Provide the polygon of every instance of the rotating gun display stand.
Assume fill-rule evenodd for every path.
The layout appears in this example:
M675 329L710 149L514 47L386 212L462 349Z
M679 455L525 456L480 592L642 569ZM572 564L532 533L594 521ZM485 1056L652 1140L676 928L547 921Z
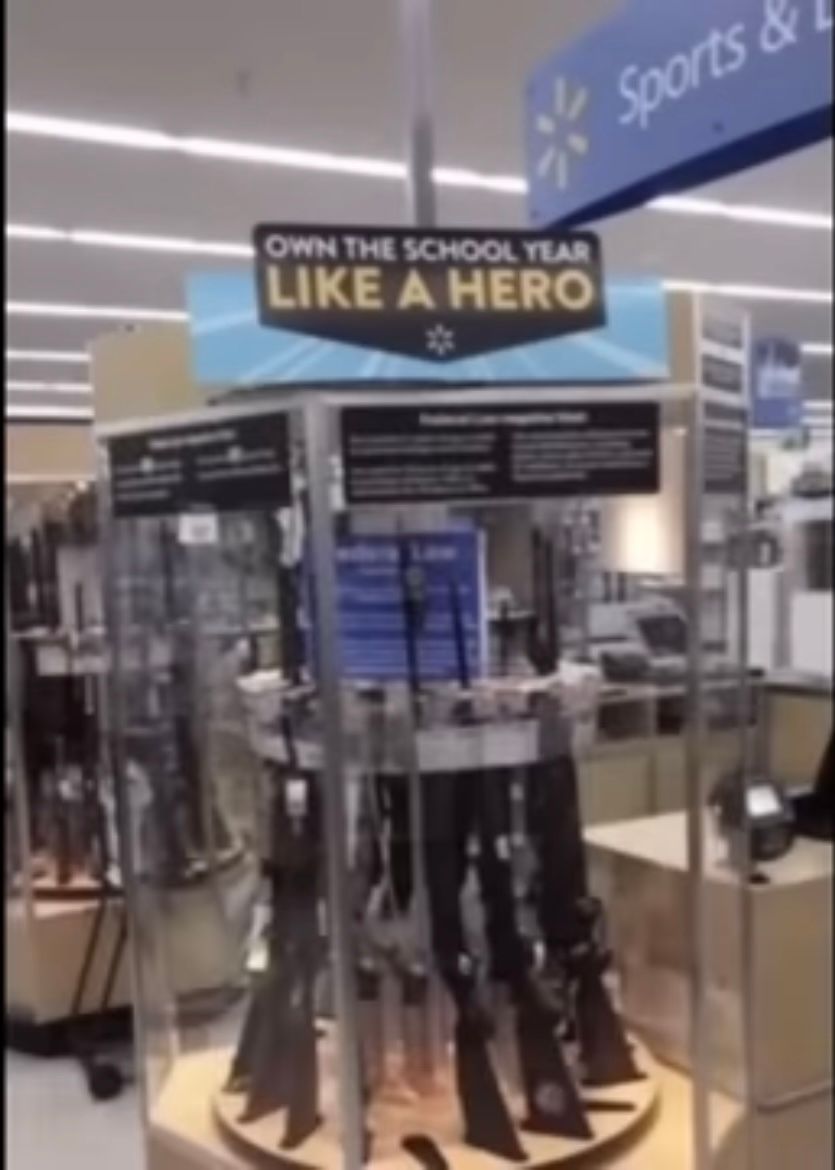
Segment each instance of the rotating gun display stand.
M548 562L534 533L551 498L595 495L617 528L629 499L652 501L678 517L682 552L671 573L697 575L706 392L697 385L616 389L515 391L511 418L503 420L504 391L441 392L310 393L302 407L219 408L100 433L108 479L115 678L126 698L117 712L123 785L140 758L136 727L162 727L168 700L153 693L153 672L126 666L155 620L124 587L125 572L146 590L164 561L158 526L170 532L180 566L180 604L196 609L184 712L199 729L200 757L209 785L217 703L239 721L260 776L248 826L242 813L237 830L258 854L262 892L246 909L254 930L236 929L229 990L251 982L247 1003L223 1005L196 1033L179 1011L179 996L154 956L166 870L165 851L152 848L179 821L163 759L149 752L141 763L155 797L145 808L145 829L129 833L130 878L136 922L140 1028L154 1090L148 1098L153 1170L271 1164L282 1167L555 1166L577 1161L612 1167L646 1165L692 1166L694 1118L709 1100L709 1062L695 1054L692 1092L620 1017L619 960L606 945L605 910L587 880L574 744L572 668L560 646L559 585L530 587ZM518 455L478 495L478 512L532 499L527 590L512 600L535 617L525 663L487 652L488 607L481 596L487 560L465 585L439 550L452 533L481 532L459 469L469 466L443 430L463 412L481 451L543 450L559 435L582 460L581 486L561 490ZM229 545L229 519L236 515L266 535L278 636L264 652L241 654L223 677L205 666L212 625L203 603ZM687 616L691 635L686 671L691 914L704 927L699 861L703 805L699 588L691 586ZM351 441L371 418L384 455L371 475ZM176 456L177 474L149 493L143 482L154 449ZM458 484L426 518L420 486L454 474ZM412 456L414 427L431 426L436 445L427 464ZM632 444L623 474L611 470L612 429ZM377 558L375 586L365 593L347 568ZM698 1022L704 991L697 945L689 1017ZM339 464L344 494L335 519L332 471ZM683 463L684 489L665 498ZM637 593L641 549L630 548ZM619 572L627 539L611 555Z

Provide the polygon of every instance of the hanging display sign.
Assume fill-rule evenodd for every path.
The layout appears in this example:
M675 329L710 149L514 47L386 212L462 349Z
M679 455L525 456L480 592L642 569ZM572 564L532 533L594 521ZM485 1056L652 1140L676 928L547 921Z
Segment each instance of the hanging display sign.
M309 258L271 268L266 256L259 260L258 279L249 271L198 273L189 278L187 289L194 378L201 385L238 390L274 385L496 385L632 383L667 380L670 374L667 296L657 281L609 281L600 286L596 241L590 236L588 254L578 243L568 248L537 235L477 233L382 233L356 235L350 253L336 249L335 256L367 257L365 263L318 265L314 248ZM394 255L415 260L413 265L396 261L371 263L360 239L384 256L390 242ZM308 247L341 244L341 235L307 231ZM280 253L288 238L267 236L263 247Z
M535 233L437 230L430 231L264 225L253 231L260 324L328 341L338 341L435 363L474 357L531 342L587 331L606 324L600 243L596 236L589 232L540 235Z
M704 433L702 460L704 490L706 495L734 496L740 499L747 489L748 475L748 412L745 406L736 407L707 402L704 407L703 429Z
M694 187L774 158L832 135L833 0L664 0L623 0L615 16L543 63L531 76L525 95L530 217L535 226L576 223L628 210L664 193Z
M291 502L290 452L287 416L274 413L190 424L112 437L108 442L112 504L115 517L165 516L203 509L221 512L283 507Z
M717 390L741 399L747 404L749 367L749 329L747 317L741 312L734 312L730 306L720 305L706 297L701 304L700 351L700 384L707 389Z
M337 589L340 639L339 644L340 673L343 678L366 681L404 681L409 678L405 621L402 542L406 542L409 572L417 576L421 600L416 633L418 675L423 682L457 680L458 664L451 595L454 588L459 603L470 676L475 679L485 672L487 643L485 554L483 534L473 529L421 534L359 536L340 540L337 547Z
M655 493L659 488L659 406L653 403L604 403L560 406L488 406L348 408L342 411L342 450L346 498L349 504L379 504L454 501L494 501L596 495Z
M757 429L780 431L797 431L803 426L804 410L802 353L799 344L779 337L758 340L754 348L754 365L752 383L752 425Z

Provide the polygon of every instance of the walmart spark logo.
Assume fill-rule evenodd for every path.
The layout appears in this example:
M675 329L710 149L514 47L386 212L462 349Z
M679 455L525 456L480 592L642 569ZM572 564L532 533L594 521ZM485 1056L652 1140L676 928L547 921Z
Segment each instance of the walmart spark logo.
M545 142L536 167L539 175L543 179L551 176L560 192L569 188L573 164L585 158L589 151L589 138L582 132L581 120L589 104L589 90L584 87L572 88L564 78L560 77L555 81L552 112L539 114L536 123L538 133Z

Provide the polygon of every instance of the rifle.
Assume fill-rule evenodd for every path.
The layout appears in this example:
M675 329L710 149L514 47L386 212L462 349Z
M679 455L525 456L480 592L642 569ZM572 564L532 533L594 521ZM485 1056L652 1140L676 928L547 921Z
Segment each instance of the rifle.
M41 534L36 527L30 534L30 554L34 623L39 626L48 626L46 588L44 582L44 552Z
M62 621L60 598L58 559L58 548L60 541L61 525L54 521L47 520L43 526L42 555L44 611L45 625L54 630L60 628Z
M272 803L272 856L264 864L271 883L273 908L270 935L270 962L253 998L230 1072L229 1086L247 1097L241 1122L253 1122L281 1108L288 1109L281 1148L294 1149L305 1142L320 1124L318 1109L318 1063L314 992L319 953L317 910L320 858L320 813L315 782L299 771L292 728L286 712L281 720L288 762L283 774L275 770Z
M299 625L299 595L298 568L287 563L284 536L278 516L268 515L265 519L267 527L267 539L269 554L275 565L276 610L278 617L279 630L280 664L285 680L293 687L301 685L304 660L303 638Z
M533 617L529 632L528 647L528 656L537 673L541 676L553 674L557 668L561 653L554 587L555 565L555 552L553 542L545 538L539 529L533 529L532 540Z
M86 671L79 681L81 702L80 761L82 776L82 800L84 808L85 838L91 871L98 874L99 879L104 881L109 867L109 855L104 810L101 803L99 791L99 766L100 762L99 725L96 676L94 672ZM81 644L87 628L83 582L78 581L75 586L74 599L76 636ZM73 666L72 659L69 666L72 672Z
M509 601L503 600L500 605L497 634L498 642L499 675L504 678L508 676L510 668L510 655L512 632L512 623Z
M407 731L407 798L404 802L391 793L391 811L393 828L399 818L403 828L403 838L410 840L410 872L401 874L401 887L405 887L403 905L411 905L418 940L416 957L403 973L402 996L404 1011L404 1031L408 1040L407 1057L411 1078L419 1084L424 1084L434 1076L435 1057L430 1019L430 981L428 967L430 912L427 900L429 883L426 870L427 826L424 805L424 787L421 775L417 734L421 718L421 689L418 640L426 609L425 584L422 569L414 564L408 538L401 530L398 534L398 572L403 620L410 719ZM393 851L392 860L396 885L398 876L397 857Z
M32 610L29 593L29 569L26 552L21 539L16 537L6 543L8 571L10 618L12 631L17 632L32 624Z
M589 896L581 823L577 769L568 744L564 744L555 762L538 763L528 772L528 830L539 863L538 915L549 959L565 983L573 1005L573 1013L582 1056L584 1085L604 1087L643 1079L602 978L610 959L596 939L596 930L601 918L601 905Z
M531 952L518 927L509 844L512 822L507 777L502 770L492 769L466 777L458 776L455 782L472 786L469 824L458 829L466 842L472 820L477 826L479 838L478 874L486 918L486 930L493 979L507 987L515 1007L517 1047L527 1108L526 1130L579 1140L592 1138L580 1096L555 1033L561 1016L559 1006L551 1003L533 977ZM464 697L459 716L472 726L476 720L469 692L469 677L464 627L458 590L454 583L449 587L459 680ZM469 1091L485 1090L485 1070ZM513 1125L505 1106L505 1129ZM492 1109L496 1109L496 1094L492 1094Z

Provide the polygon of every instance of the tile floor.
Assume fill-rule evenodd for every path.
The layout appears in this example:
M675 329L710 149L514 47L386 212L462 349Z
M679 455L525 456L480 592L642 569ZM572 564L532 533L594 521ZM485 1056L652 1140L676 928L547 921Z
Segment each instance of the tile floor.
M94 1102L89 1095L83 1076L76 1062L66 1059L43 1060L6 1051L6 1126L5 1165L8 1170L144 1170L136 1090L129 1084L119 1098L105 1103Z

